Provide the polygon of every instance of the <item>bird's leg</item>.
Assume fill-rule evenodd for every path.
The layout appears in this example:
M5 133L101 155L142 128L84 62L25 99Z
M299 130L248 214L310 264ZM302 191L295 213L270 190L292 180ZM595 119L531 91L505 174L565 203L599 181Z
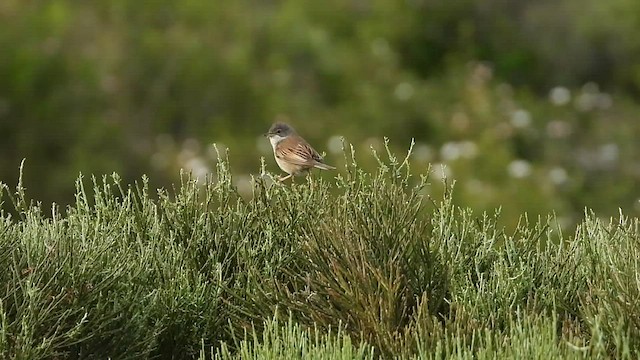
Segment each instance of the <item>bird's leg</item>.
M294 174L290 174L284 177L279 178L278 180L281 182L282 182L292 177L293 175Z

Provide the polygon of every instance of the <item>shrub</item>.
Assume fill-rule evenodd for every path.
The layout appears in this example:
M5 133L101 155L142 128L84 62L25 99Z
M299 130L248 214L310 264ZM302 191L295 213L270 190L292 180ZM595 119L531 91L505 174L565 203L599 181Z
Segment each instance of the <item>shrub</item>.
M12 203L16 212L0 214L0 266L8 271L0 272L0 356L7 358L208 358L293 356L299 358L337 356L363 358L520 357L525 354L547 357L637 358L640 354L638 284L640 221L621 216L607 224L589 212L573 237L565 237L551 216L530 223L525 215L512 234L497 226L500 214L475 216L471 210L454 206L449 189L440 200L428 196L429 174L416 176L409 166L409 156L399 159L388 151L373 174L360 169L353 150L346 157L347 166L332 179L311 177L288 184L273 182L269 174L253 180L252 197L242 197L235 189L226 158L218 161L217 176L200 182L183 173L183 181L173 191L161 190L151 194L147 179L125 186L117 175L92 180L88 191L84 177L76 182L76 202L63 211L56 206L46 213L38 203L28 201L21 182L13 194L3 184L0 201Z

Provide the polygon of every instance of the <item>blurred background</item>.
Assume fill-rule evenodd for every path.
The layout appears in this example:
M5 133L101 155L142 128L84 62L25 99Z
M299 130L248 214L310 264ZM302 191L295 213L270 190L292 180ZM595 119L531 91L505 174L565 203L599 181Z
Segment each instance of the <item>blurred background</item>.
M532 217L556 212L562 225L571 226L589 207L603 217L617 215L620 207L627 215L640 216L640 2L636 0L397 0L329 0L145 1L1 0L0 5L0 181L14 188L18 181L20 161L25 157L24 182L28 196L47 205L73 203L74 181L79 175L118 173L129 183L147 174L153 187L169 187L178 180L181 167L200 177L215 170L216 153L211 144L228 153L239 190L248 192L251 174L260 174L260 157L265 157L268 170L278 173L268 142L261 136L276 119L290 122L332 165L344 166L340 137L354 144L360 165L373 169L376 165L369 148L382 150L386 135L394 152L403 153L415 137L413 167L418 173L433 164L434 193L442 176L456 181L455 200L458 204L492 212L500 206L506 226L514 225L525 210Z

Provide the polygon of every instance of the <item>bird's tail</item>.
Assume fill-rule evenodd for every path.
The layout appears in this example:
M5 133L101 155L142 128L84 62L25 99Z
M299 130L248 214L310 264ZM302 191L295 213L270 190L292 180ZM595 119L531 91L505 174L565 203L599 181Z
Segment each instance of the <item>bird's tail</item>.
M324 170L332 170L337 169L334 167L320 162L316 162L314 165L315 168L318 168Z

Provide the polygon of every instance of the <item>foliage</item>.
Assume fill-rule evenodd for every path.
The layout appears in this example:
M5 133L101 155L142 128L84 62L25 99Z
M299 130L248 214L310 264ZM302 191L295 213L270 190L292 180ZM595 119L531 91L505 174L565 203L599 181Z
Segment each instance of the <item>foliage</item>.
M289 353L301 358L357 357L362 358L520 357L525 354L542 357L637 358L640 354L640 319L638 271L640 264L640 220L622 215L607 222L588 212L573 236L565 236L553 218L522 221L513 233L497 225L499 215L475 215L470 209L454 206L449 190L439 199L427 195L428 177L413 178L410 156L376 155L379 170L370 173L359 166L352 148L344 157L348 166L332 181L312 177L292 184L274 183L270 174L253 180L252 196L244 197L235 188L226 158L218 161L216 177L199 182L186 175L173 191L150 192L147 178L128 186L117 175L91 180L92 189L86 190L86 179L78 179L75 203L64 210L56 206L46 212L39 203L28 202L22 185L13 192L3 185L0 200L14 204L16 216L3 211L0 221L0 266L8 271L0 272L0 312L0 356L7 358L229 358L234 357L273 358Z
M366 344L354 345L348 336L338 329L336 334L329 333L323 334L316 329L303 329L297 324L290 320L284 324L276 318L265 322L265 328L260 338L255 330L251 332L246 332L244 336L240 341L237 351L231 351L226 344L222 344L221 348L215 351L211 350L211 356L203 349L199 359L213 358L218 359L348 359L374 359L372 348Z

